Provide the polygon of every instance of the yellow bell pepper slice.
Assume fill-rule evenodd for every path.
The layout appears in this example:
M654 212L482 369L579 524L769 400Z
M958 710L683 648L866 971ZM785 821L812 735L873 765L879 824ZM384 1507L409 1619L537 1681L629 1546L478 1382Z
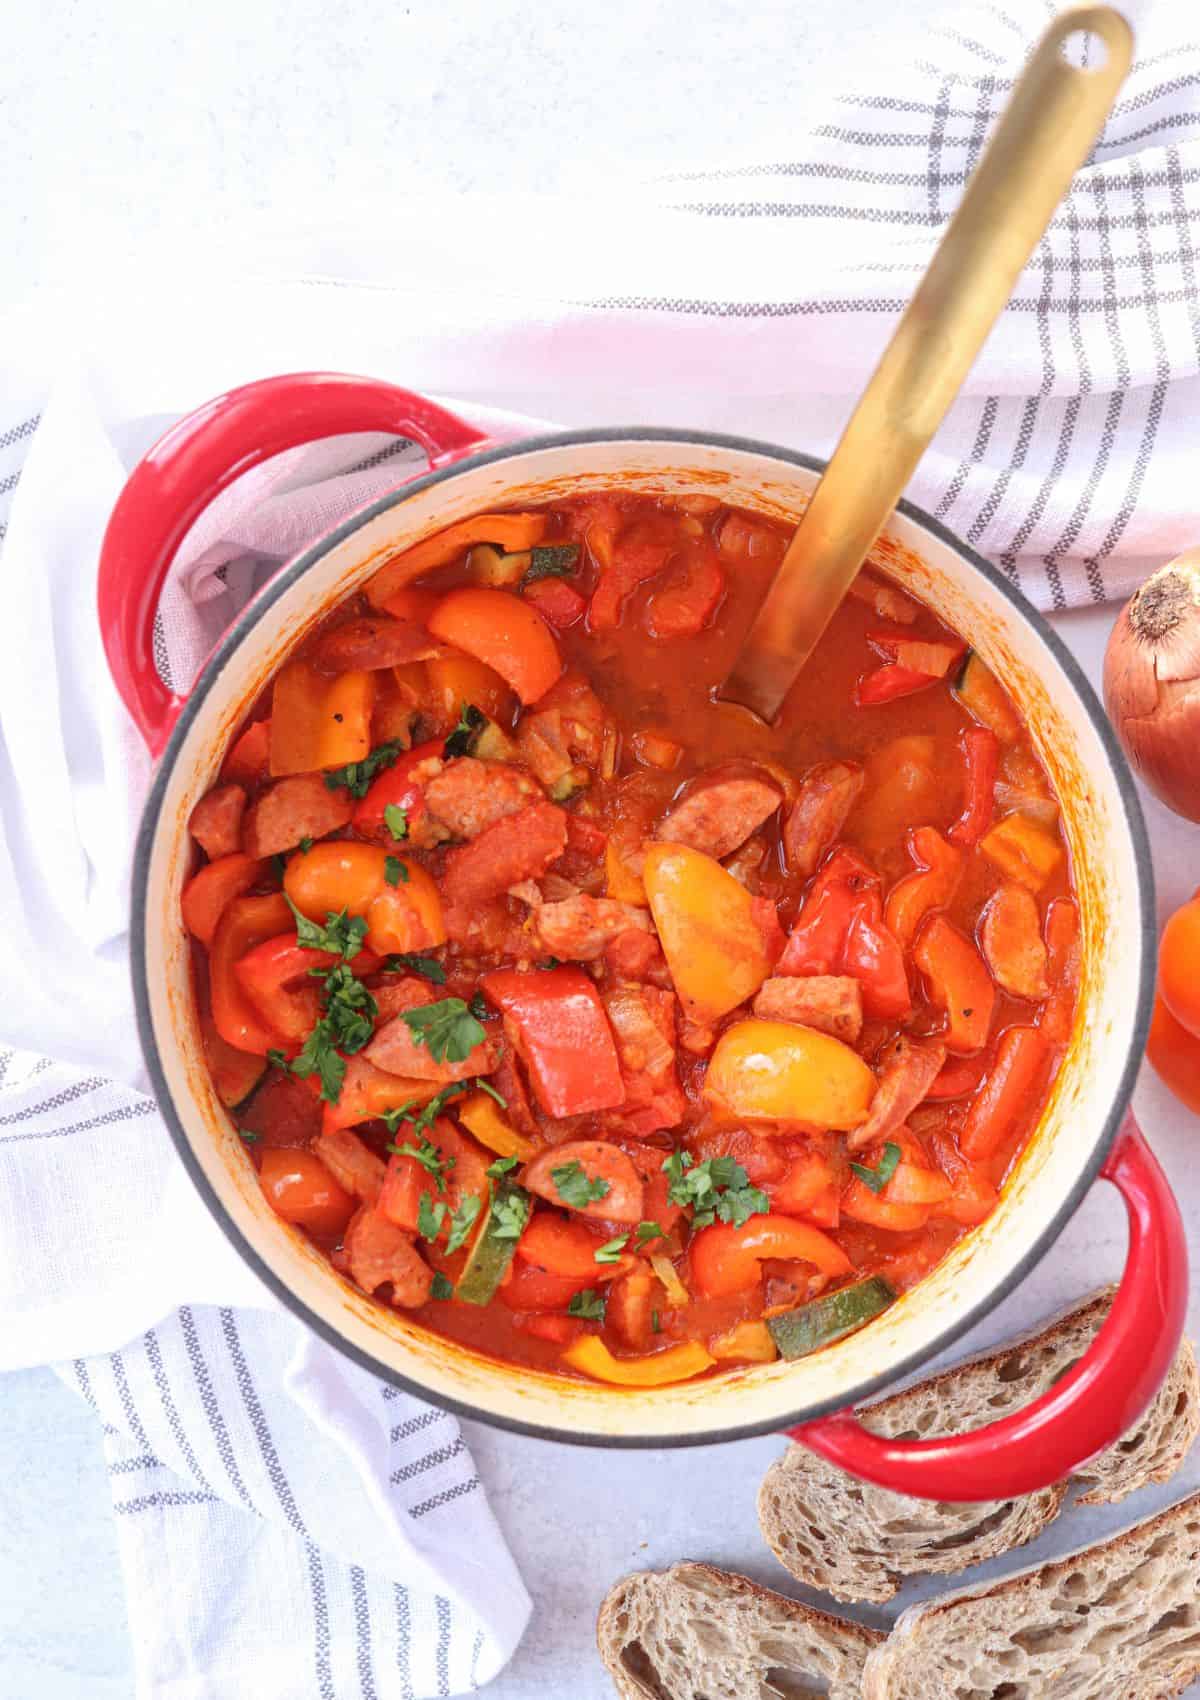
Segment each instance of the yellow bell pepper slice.
M770 973L770 963L753 908L753 900L745 887L713 858L697 850L675 843L656 843L646 850L643 871L645 889L675 988L689 1018L700 1024L710 1024L753 995Z
M541 513L478 514L456 523L425 539L392 559L369 580L365 587L367 599L374 608L382 608L396 591L421 575L449 563L476 543L491 543L510 553L529 549L539 543L546 527L546 516Z
M822 1128L849 1131L864 1119L877 1085L873 1072L852 1049L831 1036L796 1023L748 1018L729 1027L719 1040L710 1060L703 1092L716 1109L733 1118L807 1124Z
M684 1343L644 1357L625 1359L615 1358L597 1335L583 1335L563 1353L563 1361L581 1373L598 1380L629 1387L656 1387L690 1379L712 1366L715 1360L705 1348L696 1342Z
M533 1158L538 1148L534 1143L517 1132L503 1117L496 1102L488 1093L480 1091L465 1099L456 1111L458 1119L480 1144L504 1157L514 1156L525 1162Z
M778 1348L764 1321L746 1321L735 1326L710 1342L711 1353L717 1360L735 1360L743 1362L773 1362L779 1357Z
M1064 853L1062 846L1041 828L1018 812L1004 818L983 837L978 846L1003 872L1035 892L1040 890L1061 863Z
M298 660L286 664L277 675L273 687L269 756L271 774L275 777L341 766L363 759L370 752L372 710L375 694L375 679L371 671L350 671L331 677L318 671L308 661Z

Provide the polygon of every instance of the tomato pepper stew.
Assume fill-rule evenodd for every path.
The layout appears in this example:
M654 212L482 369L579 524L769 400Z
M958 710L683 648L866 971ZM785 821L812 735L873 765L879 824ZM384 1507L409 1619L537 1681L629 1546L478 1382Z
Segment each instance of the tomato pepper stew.
M1073 1024L1079 933L1057 803L1013 702L965 642L875 569L863 571L773 729L713 698L786 544L785 528L713 500L615 495L563 501L541 511L478 515L419 543L338 608L274 677L189 824L205 860L182 894L207 1057L272 1206L366 1293L495 1358L641 1388L815 1349L872 1319L988 1214L1045 1101Z

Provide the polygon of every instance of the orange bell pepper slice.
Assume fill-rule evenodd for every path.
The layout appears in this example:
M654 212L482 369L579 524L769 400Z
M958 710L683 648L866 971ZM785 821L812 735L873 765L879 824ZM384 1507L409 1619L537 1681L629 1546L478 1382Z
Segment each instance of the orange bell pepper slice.
M800 1260L814 1265L822 1273L835 1278L852 1272L851 1261L836 1241L819 1229L784 1215L755 1215L740 1227L718 1222L696 1233L690 1244L690 1261L694 1287L702 1297L715 1298L733 1295L757 1287L762 1279L762 1263L767 1260Z
M946 1012L947 1027L941 1036L948 1050L958 1053L969 1053L981 1049L987 1041L995 1002L995 989L987 969L973 943L941 914L927 918L918 935L913 953L914 960L929 981L933 998Z
M274 682L270 728L270 771L276 777L342 766L363 759L371 749L371 715L375 693L375 677L371 671L349 671L331 677L318 671L309 661L295 660L282 667Z
M522 513L487 513L469 517L441 530L390 560L365 586L366 597L374 608L385 608L401 589L423 574L445 565L477 543L492 543L506 553L522 552L540 543L546 527L546 515L539 513Z
M433 636L485 664L503 679L525 705L534 703L548 691L562 673L562 659L551 628L531 604L507 591L483 587L465 587L449 592L429 619L428 628Z

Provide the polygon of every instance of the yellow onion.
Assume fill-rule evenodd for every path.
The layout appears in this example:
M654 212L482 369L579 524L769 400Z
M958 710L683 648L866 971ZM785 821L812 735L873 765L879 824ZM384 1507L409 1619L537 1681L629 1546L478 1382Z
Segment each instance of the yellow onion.
M1103 680L1106 709L1127 755L1142 780L1170 808L1189 819L1200 821L1200 548L1183 554L1154 573L1130 600L1116 622L1106 652Z

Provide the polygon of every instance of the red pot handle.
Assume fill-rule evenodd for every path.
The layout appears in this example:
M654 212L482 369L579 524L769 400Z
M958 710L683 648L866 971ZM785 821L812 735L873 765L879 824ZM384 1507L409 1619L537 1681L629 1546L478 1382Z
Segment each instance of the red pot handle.
M849 1410L790 1430L789 1436L854 1475L902 1494L953 1502L1001 1500L1036 1491L1062 1479L1117 1440L1134 1424L1158 1391L1170 1367L1183 1330L1188 1295L1188 1266L1185 1233L1178 1206L1161 1168L1129 1112L1100 1174L1120 1191L1129 1214L1130 1236L1126 1267L1109 1315L1091 1347L1070 1373L1030 1406L997 1422L962 1435L916 1441L894 1441L869 1432Z
M335 373L313 372L284 375L255 382L220 395L173 425L133 470L118 499L106 530L99 562L98 601L102 640L116 688L155 758L160 754L185 700L162 683L152 658L153 623L162 585L177 548L203 509L241 474L280 452L331 435L384 431L413 439L426 450L434 467L447 463L485 442L484 434L416 393L379 381Z

